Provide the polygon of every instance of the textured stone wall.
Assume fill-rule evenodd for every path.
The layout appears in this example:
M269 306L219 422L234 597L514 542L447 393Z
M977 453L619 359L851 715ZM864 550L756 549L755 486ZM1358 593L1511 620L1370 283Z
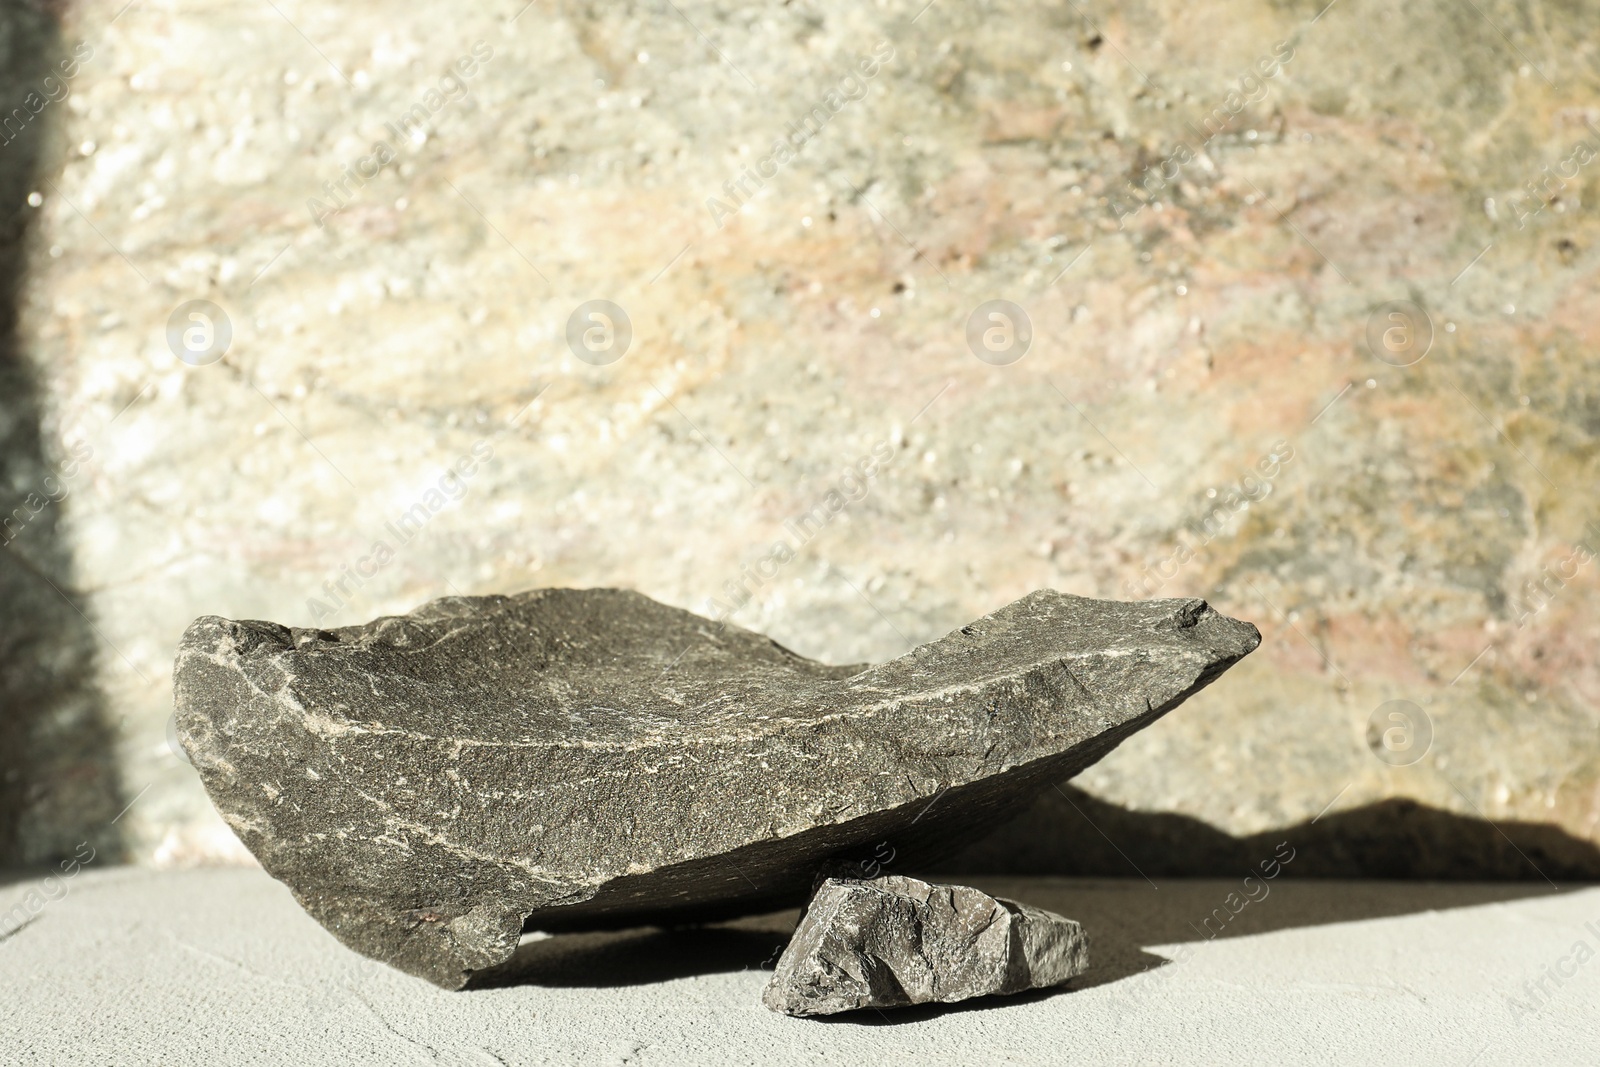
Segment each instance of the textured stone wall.
M92 621L80 608L85 598L65 595L77 582L72 528L65 517L66 471L75 471L70 446L63 447L62 408L49 400L49 374L18 320L26 292L38 180L64 100L58 23L49 11L9 0L0 4L0 238L0 508L0 734L0 863L48 858L94 838L98 850L115 857L120 841L113 821L121 805L116 739L96 677L99 648Z
M161 865L240 855L167 739L172 648L197 614L345 625L447 594L616 584L766 632L801 652L835 661L888 658L1041 586L1104 597L1197 596L1261 625L1266 643L1218 685L1121 749L982 855L986 866L1067 866L1102 837L1065 804L1130 813L1107 837L1142 834L1142 813L1174 813L1234 841L1366 810L1381 852L1386 798L1411 798L1485 840L1525 823L1590 857L1600 829L1595 522L1598 131L1596 4L1318 2L615 4L166 4L93 1L67 11L52 55L84 57L60 98L42 107L21 309L6 488L20 504L39 472L60 471L65 494L7 542L7 628L49 639L6 646L7 721L28 723L29 753L15 760L13 857L41 860L96 834Z

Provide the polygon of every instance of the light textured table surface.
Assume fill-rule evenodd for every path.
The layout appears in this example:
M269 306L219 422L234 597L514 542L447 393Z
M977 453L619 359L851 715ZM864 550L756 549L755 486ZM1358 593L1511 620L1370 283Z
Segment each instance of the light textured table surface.
M974 879L984 888L1080 919L1093 937L1093 970L1065 990L820 1021L783 1018L758 1005L766 962L782 944L792 912L710 929L562 936L525 943L516 974L494 988L448 993L349 953L300 911L284 888L256 869L219 869L170 874L124 867L48 882L12 880L0 886L0 914L25 915L54 893L20 928L10 916L0 926L0 1062L32 1064L365 1064L406 1065L887 1063L1194 1064L1249 1063L1592 1064L1600 1061L1600 888L1277 880L1211 940L1196 927L1242 886L1228 881Z

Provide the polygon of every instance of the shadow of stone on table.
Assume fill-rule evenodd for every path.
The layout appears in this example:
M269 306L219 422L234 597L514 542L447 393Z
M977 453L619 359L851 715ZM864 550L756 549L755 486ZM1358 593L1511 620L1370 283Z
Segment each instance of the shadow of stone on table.
M1256 880L1253 901L1245 894L1242 875L1237 879L1161 879L1157 889L1142 880L1030 879L1024 882L1002 877L972 877L973 882L986 891L1060 913L1081 922L1091 939L1091 970L1068 983L1071 989L1093 988L1150 971L1180 966L1188 951L1203 943L1305 928L1480 906L1563 892L1541 883L1451 883L1408 881L1301 879Z
M1546 825L1482 822L1397 799L1265 834L1235 838L1187 816L1129 812L1070 788L1053 825L1042 825L1038 806L1002 833L966 850L937 871L902 871L934 881L972 884L990 893L1056 912L1081 923L1091 938L1091 970L1058 989L939 1005L845 1013L836 1020L871 1025L917 1021L950 1011L982 1010L1031 1003L1173 966L1171 946L1500 902L1573 890L1538 880L1534 864L1566 880L1600 865L1594 846ZM599 987L644 984L704 974L770 969L791 933L798 912L786 911L711 926L562 934L525 942L510 962L475 979L471 988L523 985ZM1262 878L1261 862L1281 857L1284 843L1294 854L1273 879ZM1017 839L1034 843L1020 854L998 851ZM1471 883L1439 879L1470 874L1495 881ZM989 873L970 873L979 861L994 864ZM1244 877L1256 879L1247 893Z
M949 1003L933 1003L886 1009L868 1008L830 1015L808 1017L807 1021L821 1023L872 1026L893 1026L922 1023L943 1016L1039 1003L1069 994L1078 987L1075 981L1051 988L1031 990L1009 995L992 995Z
M648 928L587 933L565 933L524 940L511 960L474 978L468 989L499 988L522 985L599 988L649 984L702 975L750 970L770 970L790 937L798 912L787 911L710 926L668 929Z
M1052 791L1021 817L945 862L930 879L971 882L988 891L1058 912L1083 923L1091 938L1091 971L1069 985L1082 990L1173 964L1150 949L1304 927L1399 916L1429 910L1477 906L1566 891L1600 876L1600 848L1545 823L1488 822L1436 809L1408 799L1391 799L1261 834L1236 837L1183 814L1132 812L1068 786ZM1262 879L1263 867L1286 846L1294 855L1273 880ZM1030 875L1027 883L1010 882L1005 875Z
M1053 911L1080 922L1090 937L1090 969L1062 986L1007 996L990 996L949 1004L932 1004L878 1011L870 1009L828 1017L828 1021L866 1025L894 1025L924 1021L947 1013L996 1009L1033 1004L1145 974L1183 967L1187 951L1200 942L1262 935L1277 931L1483 905L1557 893L1542 883L1471 884L1380 881L1272 880L1265 895L1233 912L1227 905L1228 894L1239 891L1242 880L1166 879L1156 889L1141 879L1029 879L971 876L970 881L986 892ZM1230 916L1226 921L1214 918L1218 908Z
M20 324L31 238L39 209L29 203L30 192L50 193L40 174L66 103L60 79L45 84L65 54L58 23L59 5L0 0L0 839L0 866L43 865L72 854L78 843L87 841L108 861L122 854L117 828L110 823L123 806L113 750L115 737L93 678L98 644L81 597L73 592L73 558L62 534L61 500L82 484L60 479L64 458L47 448L39 382L24 349Z

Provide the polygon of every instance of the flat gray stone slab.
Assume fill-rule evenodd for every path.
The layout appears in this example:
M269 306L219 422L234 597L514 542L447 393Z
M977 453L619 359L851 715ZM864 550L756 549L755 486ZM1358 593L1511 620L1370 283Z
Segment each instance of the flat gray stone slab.
M1060 985L1088 969L1089 939L1078 922L1027 905L991 896L969 886L933 884L905 876L887 875L869 879L829 877L821 881L807 906L762 998L770 1009L796 1016L826 1015L867 1008L889 1008L936 1002L954 1002L992 994L1008 994Z
M1269 897L1244 908L1214 940L1191 927L1241 888L1239 880L1158 879L1159 892L1142 879L974 879L988 893L1024 900L1079 919L1094 939L1091 967L1066 993L993 998L980 1010L911 1008L882 1019L871 1010L818 1020L776 1015L759 1002L771 972L761 967L795 926L794 911L677 932L642 930L565 934L525 944L519 982L451 993L350 952L307 916L284 886L256 870L98 870L98 861L72 879L0 883L0 916L47 899L30 923L0 942L0 1063L8 1067L91 1065L366 1067L575 1067L626 1063L657 1067L770 1067L892 1064L1214 1067L1218 1064L1403 1064L1407 1067L1539 1067L1594 1062L1600 1039L1600 958L1557 982L1545 975L1574 970L1574 943L1597 944L1587 924L1600 922L1600 889L1514 882L1494 885L1277 879Z
M1260 643L1257 630L1192 599L1118 603L1040 591L880 666L828 666L805 659L761 636L619 590L556 590L436 601L411 614L329 632L202 617L183 636L175 669L177 720L185 748L219 811L269 872L289 885L305 908L348 946L452 989L510 957L524 932L707 921L800 904L824 862L889 841L904 868L943 855L1013 815L1050 784L1073 775L1207 684Z

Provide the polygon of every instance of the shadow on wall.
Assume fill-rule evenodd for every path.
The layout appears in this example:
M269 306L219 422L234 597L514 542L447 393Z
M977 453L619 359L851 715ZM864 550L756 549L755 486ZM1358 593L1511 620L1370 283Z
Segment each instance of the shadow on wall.
M1134 812L1097 799L1069 785L1049 792L1023 816L938 866L941 871L1004 874L1120 877L1242 877L1273 856L1276 846L1287 841L1297 856L1284 875L1307 877L1520 881L1591 881L1600 879L1600 848L1552 825L1467 818L1404 799L1393 799L1256 835L1236 838L1194 818L1175 814Z
M1199 943L1453 909L1490 907L1500 903L1561 894L1542 883L1465 884L1304 879L1293 882L1256 879L1249 887L1238 870L1225 879L1165 879L1156 892L1138 875L1107 880L983 877L971 879L985 891L1069 916L1083 924L1091 939L1091 969L1064 989L1085 989L1185 962ZM554 935L524 942L509 962L476 976L470 986L475 989L520 986L607 988L654 983L705 974L772 970L794 927L798 912L790 910L704 927L665 930L653 928ZM855 1012L838 1019L869 1025L909 1023L939 1015L1044 999L1063 993L1064 988L1008 997L898 1010L890 1017L874 1012ZM1280 871L1290 871L1307 853L1299 852Z
M1040 1000L1181 965L1201 942L1458 908L1477 908L1576 889L1544 882L1594 880L1600 873L1600 848L1548 825L1473 820L1404 800L1390 800L1256 836L1234 837L1187 816L1129 812L1066 785L1014 822L938 867L942 873L903 872L940 881L973 882L986 891L1058 912L1080 921L1093 939L1092 969L1064 987L1008 997L880 1012L852 1012L832 1022L898 1026L948 1014ZM691 929L639 929L554 935L525 941L510 961L473 979L473 989L525 985L600 988L664 981L696 975L772 968L799 914L792 910ZM1005 876L1076 876L1075 880L1019 880ZM1469 878L1481 884L1447 884Z
M61 467L71 459L46 448L39 386L25 352L19 323L33 207L29 202L59 114L62 85L53 75L62 56L58 4L38 5L18 0L0 0L0 510L0 770L0 866L47 863L71 854L80 841L89 841L107 859L119 855L113 820L121 808L113 748L114 735L93 682L96 639L91 623L74 600L72 555L61 537Z

